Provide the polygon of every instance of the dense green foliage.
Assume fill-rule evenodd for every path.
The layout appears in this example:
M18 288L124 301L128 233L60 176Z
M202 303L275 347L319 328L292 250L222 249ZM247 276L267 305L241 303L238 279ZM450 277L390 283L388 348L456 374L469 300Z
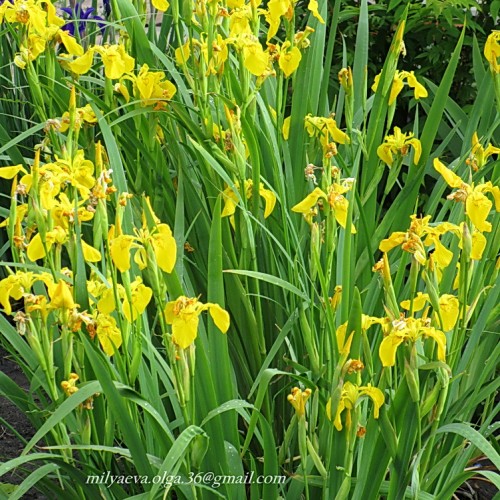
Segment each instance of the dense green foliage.
M63 33L46 0L32 0L24 7L16 0L0 9L0 176L2 180L2 261L0 341L30 380L30 391L24 391L0 372L0 394L15 403L29 418L37 433L24 441L23 455L0 463L0 477L16 467L23 482L18 486L1 484L0 497L20 498L32 486L53 498L226 498L449 499L472 477L500 485L498 473L473 464L489 461L499 468L498 411L500 197L498 147L500 143L500 34L492 28L496 4L472 17L473 2L427 2L425 9L412 2L354 6L348 1L296 3L286 0L260 5L239 1L155 2L149 13L141 1L112 0L112 16L87 21L75 39ZM141 475L127 484L88 481L88 477ZM270 478L269 482L245 481L250 475ZM166 10L156 28L156 9ZM171 478L154 485L153 476ZM467 22L457 21L464 8ZM462 93L466 81L474 91Z

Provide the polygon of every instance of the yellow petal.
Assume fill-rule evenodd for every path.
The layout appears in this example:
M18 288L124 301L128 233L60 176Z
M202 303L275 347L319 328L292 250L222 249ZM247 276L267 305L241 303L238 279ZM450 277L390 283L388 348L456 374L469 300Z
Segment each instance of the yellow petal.
M230 318L228 312L217 304L209 303L205 305L208 306L210 315L214 322L217 327L222 333L226 333L229 328L230 324Z
M302 58L302 56L299 49L295 46L289 51L284 54L281 54L279 60L279 66L287 78L294 72L295 72L299 65Z
M46 253L45 249L42 243L42 239L41 238L40 233L37 233L31 240L27 248L27 255L30 260L34 262L39 259L45 257ZM48 241L46 243L47 247L47 251L49 251L53 243Z
M284 119L282 129L283 136L286 141L289 139L290 127L291 120L291 116L289 116Z
M417 165L420 159L422 151L421 141L415 138L414 138L409 140L408 139L408 143L412 145L414 149L414 164Z
M126 296L122 306L123 312L125 317L129 323L134 321L144 312L152 297L152 289L141 283L139 283L132 292L132 305L129 302Z
M264 51L260 43L256 43L243 47L243 53L244 65L247 70L252 74L256 76L260 76L264 73L268 66L269 60L269 54Z
M393 158L391 150L392 149L390 145L386 143L384 143L377 147L377 154L380 159L390 167L390 165L391 167L393 162Z
M184 349L188 348L196 340L199 321L199 318L197 314L193 313L182 317L175 316L172 325L172 341L181 348Z
M259 194L264 198L265 202L264 218L267 218L272 212L275 206L276 202L276 195L271 191L267 189L261 187L259 190Z
M454 296L449 294L443 294L439 299L439 307L441 315L443 322L442 326L444 331L447 332L453 329L458 319L459 313L459 303L458 298Z
M78 56L82 56L84 54L84 50L82 46L78 43L74 37L70 35L67 31L59 30L58 35L61 42L67 50L69 54Z
M381 360L384 367L394 366L396 359L396 351L400 344L404 341L404 337L400 335L392 334L388 334L382 341L379 348L379 356Z
M308 9L312 12L313 16L322 24L326 24L324 20L319 13L318 10L319 5L317 0L310 0L308 5Z
M113 289L110 288L105 290L102 294L97 306L98 311L103 314L109 314L114 311L116 307Z
M89 262L97 262L101 261L101 253L96 249L82 240L81 241L83 255L86 261Z
M168 1L166 0L152 0L152 3L155 8L160 11L164 12L168 9L170 5Z
M159 232L152 237L152 244L158 266L164 271L168 273L171 273L175 265L177 252L177 246L170 227L166 224L159 224L157 227Z
M55 288L52 289L50 295L51 299L50 306L51 308L62 309L73 309L76 305L73 299L73 296L69 286L64 280L59 280L59 281Z
M428 93L424 86L420 83L417 80L415 76L413 71L412 71L407 74L407 81L410 87L414 88L414 96L416 100L427 97Z
M67 65L72 73L79 75L85 74L89 71L92 66L93 62L94 50L89 48L82 56L78 57L71 62L67 63Z
M489 232L493 229L491 223L486 220L489 214L493 204L484 194L474 189L467 197L466 202L466 208L465 212L476 228L478 230L482 232Z
M447 184L451 187L456 188L460 188L464 183L461 178L444 165L438 158L434 158L433 165L436 171L441 174Z
M332 207L334 211L334 215L338 223L345 229L347 224L347 219L349 204L348 200L344 196L340 195L336 195L334 199L333 205ZM351 224L351 233L355 235L356 231L354 224Z
M388 103L390 105L392 105L395 101L397 97L404 87L404 83L400 78L396 77L395 77L392 85Z
M315 206L319 198L327 199L327 196L320 188L316 187L305 199L290 209L294 212L306 214Z
M97 319L97 326L96 333L103 350L109 357L115 354L115 348L118 349L122 343L122 335L116 324L115 320L112 316L100 314Z
M446 338L445 334L441 331L434 328L425 328L424 336L430 337L434 339L437 345L438 349L437 356L440 361L445 362L446 360Z
M450 250L446 249L440 241L438 237L432 238L432 240L435 246L435 250L433 256L438 266L443 268L448 266L453 258L453 254Z
M425 305L429 300L429 298L428 294L420 292L418 292L416 297L414 298L413 303L413 312L417 312L423 309ZM404 309L409 310L410 308L410 300L404 300L406 301L402 301L400 305Z
M1 167L0 170L0 178L8 179L12 179L20 172L27 173L23 166L21 164L14 166Z
M119 235L111 241L110 247L110 251L111 257L116 267L122 272L128 271L130 268L130 253L132 245L134 241L133 237L129 235Z
M382 241L379 246L379 250L385 253L396 247L400 245L404 242L406 237L406 233L402 232L394 232L387 238Z
M385 401L385 397L381 390L375 387L370 385L364 386L359 388L359 392L360 396L365 395L371 398L373 402L374 406L374 413L373 415L375 419L379 419L379 410L383 405Z
M479 260L481 259L487 243L487 239L482 233L478 231L474 231L472 235L472 249L470 258L474 260Z

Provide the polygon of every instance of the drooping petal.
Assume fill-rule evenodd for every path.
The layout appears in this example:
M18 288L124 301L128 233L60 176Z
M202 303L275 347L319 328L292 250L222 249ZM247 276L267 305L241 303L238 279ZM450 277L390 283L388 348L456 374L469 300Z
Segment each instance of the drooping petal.
M479 260L481 259L487 243L486 237L479 231L474 231L472 235L472 247L471 254L470 258L474 260Z
M397 97L400 93L404 87L404 83L402 79L397 76L395 76L393 83L391 87L391 90L388 102L389 105L392 105L395 101Z
M272 212L275 206L276 202L276 195L271 191L262 187L260 187L259 192L260 196L265 199L265 203L264 218L267 218Z
M413 71L412 71L408 73L407 74L407 81L410 87L414 88L414 96L416 100L427 97L428 93L424 86L420 83L418 82L416 77L415 76Z
M90 262L97 262L101 261L101 253L96 249L82 240L81 239L82 250L85 261Z
M413 312L417 312L423 309L425 305L429 300L429 295L425 293L420 292L419 291L413 301ZM404 300L406 301L402 301L400 305L404 309L409 310L410 308L410 300Z
M127 296L125 296L122 307L124 315L128 322L133 322L144 312L152 297L152 289L148 287L141 283L139 283L132 291L131 295L132 303L129 302Z
M436 171L441 174L447 184L451 187L456 188L460 188L464 183L461 178L448 168L436 157L433 162L433 165Z
M230 324L230 317L227 311L217 304L211 303L207 303L206 306L208 306L209 312L215 324L219 329L222 333L226 333L229 328Z
M175 316L172 325L172 341L181 348L184 349L188 348L192 344L193 344L197 336L199 321L198 313L191 313L193 314L179 316Z
M67 31L59 30L58 34L57 34L61 42L64 46L69 54L77 56L83 56L84 50L82 46L78 43L74 37L70 35Z
M382 241L379 246L379 250L385 253L400 245L404 242L406 237L406 233L402 232L394 232L387 238Z
M39 259L45 257L46 253L45 249L43 245L40 233L37 233L31 240L27 248L27 255L30 260L34 262ZM47 240L46 245L47 251L49 251L52 245L52 241Z
M443 294L439 299L439 307L443 323L442 327L445 332L447 332L453 329L458 319L459 313L459 303L458 298L454 296L449 294Z
M90 47L82 56L78 57L71 62L66 63L70 70L72 72L78 75L82 75L87 73L90 69L92 67L94 54L94 49Z
M21 164L14 166L0 167L0 178L7 179L12 179L20 172L27 173L23 166Z
M377 147L377 154L380 159L390 167L390 165L391 167L393 162L393 158L391 150L391 145L387 144L388 143L384 143Z
M317 186L305 199L293 207L292 207L291 211L299 213L306 214L317 204L319 198L327 199L327 195Z
M489 214L493 204L485 195L477 190L473 190L467 197L466 202L466 208L465 212L477 229L482 232L491 232L492 228L491 223L486 220Z
M319 13L318 9L319 5L317 0L310 0L308 5L308 9L312 12L313 16L322 24L326 24L324 20Z
M295 72L299 65L302 58L302 56L299 49L295 45L291 50L286 52L285 54L281 54L279 60L279 66L287 78L294 72Z
M400 335L392 334L388 334L382 341L379 348L379 355L381 360L384 367L394 366L396 359L396 355L397 349L401 344L404 340L404 336Z
M117 326L115 319L111 316L103 314L99 314L96 321L97 324L96 333L103 350L109 357L115 354L115 348L118 349L122 343L122 336L120 331Z
M433 255L438 266L443 268L448 266L450 264L453 257L453 253L445 247L440 241L439 237L433 237L432 240L435 246L435 250Z
M113 262L119 271L123 272L127 272L130 268L130 254L132 246L134 241L134 237L129 235L120 235L115 238L111 240L110 248L110 252Z
M170 228L167 224L159 224L157 227L159 233L152 235L152 244L158 266L164 271L168 273L171 273L175 265L177 253L177 247L175 239Z
M339 224L345 229L347 224L347 220L349 204L348 200L344 196L340 195L336 195L334 199L332 209L333 207L335 218ZM354 225L355 224L351 224L351 233L354 234L356 233L356 229Z
M379 412L385 401L384 395L382 391L376 387L374 387L370 385L360 387L359 392L360 396L365 395L371 398L373 402L374 406L374 413L373 415L375 419L379 419Z
M438 350L437 353L438 359L444 363L446 359L446 337L443 332L432 327L424 328L424 334L426 337L430 337L434 339L437 345Z
M422 152L422 148L420 140L414 138L409 140L408 139L408 143L412 145L414 149L414 164L417 165L420 159Z
M76 305L73 299L73 296L69 286L64 280L60 280L54 289L48 291L50 295L51 301L49 307L59 309L73 309Z

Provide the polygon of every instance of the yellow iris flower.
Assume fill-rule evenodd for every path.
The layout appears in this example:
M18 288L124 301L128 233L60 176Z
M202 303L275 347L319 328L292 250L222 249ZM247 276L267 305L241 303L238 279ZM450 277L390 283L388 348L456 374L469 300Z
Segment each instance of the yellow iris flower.
M64 310L66 309L70 310L78 306L74 301L71 287L69 286L67 282L61 279L54 287L49 287L48 290L51 300L48 307L51 309L60 309Z
M302 58L300 50L295 46L290 48L291 45L289 41L285 41L281 47L278 51L279 58L278 61L279 66L287 78L294 72L295 72L299 65Z
M458 298L450 294L444 294L439 297L439 309L442 320L443 320L442 329L447 332L453 329L459 317L459 303ZM420 292L419 291L413 301L413 312L417 312L423 309L430 300L428 294ZM410 310L410 300L401 301L401 307L406 310Z
M112 226L109 231L110 251L112 259L116 267L122 272L130 270L130 256L132 248L138 249L135 255L134 260L138 265L142 269L146 268L149 260L154 256L154 259L159 268L168 273L171 273L175 265L177 250L177 246L171 230L168 225L161 222L152 209L149 198L145 196L145 203L147 211L155 225L149 230L146 212L142 212L142 229L134 228L135 236L121 234L120 220L117 216L117 227Z
M123 44L112 44L114 45L96 46L94 48L101 56L101 58L104 65L106 78L113 79L119 79L126 73L132 72L135 66L135 59L129 55L127 53Z
M311 394L311 389L308 388L303 391L299 387L295 387L291 390L291 394L288 395L287 399L294 408L298 417L302 417L305 416L306 404Z
M94 47L90 47L84 54L75 58L71 58L69 54L60 54L60 61L63 67L73 73L77 75L82 75L88 73L93 64L93 60L95 51L96 51Z
M137 277L134 281L130 283L130 294L131 302L129 302L129 298L123 285L118 284L116 290L110 288L102 282L95 279L87 281L87 287L92 303L97 305L97 309L99 313L108 315L117 310L117 306L115 300L115 292L121 304L121 309L125 318L130 324L137 319L146 309L152 298L152 289L144 285L141 278Z
M395 232L381 242L378 249L385 253L400 245L404 251L412 254L421 265L425 265L427 258L427 254L425 246L434 245L435 249L433 256L437 265L442 268L447 267L451 262L453 255L451 251L444 247L439 238L444 234L451 231L456 231L460 228L453 224L446 222L440 223L435 226L429 226L431 216L420 218L412 214L410 228L405 232Z
M391 88L388 104L392 105L395 101L397 97L403 89L406 81L409 87L414 89L414 97L416 100L427 97L428 93L424 86L420 83L418 81L413 72L401 71L396 70ZM375 76L374 83L372 86L372 90L376 92L379 82L381 73Z
M367 386L359 386L348 381L343 386L339 403L334 420L334 426L340 432L343 428L341 418L342 413L346 410L345 424L348 430L352 424L351 412L355 407L358 400L365 396L369 397L373 401L374 407L373 415L375 419L379 419L379 412L385 401L385 397L381 390L368 384ZM326 411L328 419L332 421L331 408L331 399L327 402Z
M90 104L88 104L83 107L76 108L75 113L75 117L74 124L75 130L79 130L84 125L93 125L97 123L97 118ZM61 124L59 128L59 132L64 133L69 129L70 121L69 111L66 111L61 118Z
M485 149L480 143L476 132L474 132L472 139L472 148L471 153L469 157L466 162L475 172L482 168L486 164L487 160L491 155L495 154L500 155L500 148L494 147L490 142Z
M349 202L343 195L352 188L352 184L346 180L342 184L334 183L328 188L328 194L326 193L318 187L317 187L299 203L294 206L291 210L297 213L301 213L307 217L318 202L320 198L328 202L338 223L345 229L347 221ZM351 226L351 233L356 233L356 229L353 223Z
M349 137L337 127L336 121L334 120L333 115L329 117L321 117L308 114L305 118L305 129L310 137L314 136L319 137L322 144L330 142L332 140L340 144L350 143Z
M224 217L230 216L231 223L234 227L234 215L238 202L238 197L232 188L228 186L223 192L223 195L225 203L221 216ZM264 188L263 183L259 183L259 194L265 200L264 218L268 218L274 209L276 202L276 195L271 190ZM244 181L244 196L248 199L252 198L253 182L250 178ZM240 191L240 184L237 180L234 185L236 190Z
M10 315L12 311L10 300L12 298L17 301L21 299L24 294L29 292L34 282L38 280L38 278L33 272L24 272L18 271L16 274L12 274L0 281L0 305L4 308L5 314Z
M199 316L203 311L208 310L216 326L222 333L226 333L230 325L230 317L226 310L217 304L213 303L202 304L197 298L189 298L181 295L177 300L173 301L167 303L164 311L167 324L172 325L172 339L175 344L182 349L186 349L193 344L197 336L199 321Z
M107 314L98 314L96 320L96 334L103 350L108 356L112 356L122 343L122 336L121 332L117 326L116 321L113 317Z
M147 249L151 246L158 267L167 273L171 273L175 265L177 250L177 246L170 227L166 224L160 223L155 228L150 231L144 226L141 230L134 229L136 236L120 234L115 236L115 227L111 228L109 234L111 258L119 271L124 272L129 270L131 265L130 261L131 251L133 248L138 249L134 259L141 269L145 268L150 258Z
M421 142L416 138L414 138L414 134L410 132L408 133L402 133L400 127L394 127L394 134L386 136L383 143L377 149L377 154L382 161L391 167L394 161L394 155L404 156L408 155L409 147L412 146L414 150L414 164L418 164L422 150Z
M431 338L437 343L437 356L439 360L445 362L446 352L446 336L442 331L430 326L430 318L422 318L416 319L412 317L406 318L403 316L391 322L391 328L389 332L382 341L379 348L379 355L384 367L394 366L397 348L405 341L415 342L421 338Z
M177 90L174 84L165 79L165 73L160 71L156 72L150 72L147 64L143 64L137 76L126 76L125 78L132 80L134 84L134 96L141 101L141 106L148 106L153 105L156 110L162 109L167 105L166 102L172 99Z
M242 39L246 41L242 45L243 62L245 67L252 75L260 77L265 73L268 68L270 61L268 52L263 49L257 38L250 34L249 36Z
M485 44L484 51L485 57L489 63L491 71L496 74L500 73L500 66L499 62L500 56L500 30L493 30L491 34L489 35Z
M268 41L276 35L281 21L281 17L285 17L289 21L293 20L294 8L297 0L270 0L267 5L267 10L265 13L266 21L268 22L269 26L267 39ZM317 0L310 0L308 4L308 9L320 23L324 24L324 20L319 13Z
M493 185L490 181L476 186L467 184L461 178L448 168L436 157L433 163L434 167L441 175L450 187L459 189L446 198L460 202L465 202L465 212L477 230L484 232L491 232L492 228L491 223L486 220L494 203L488 199L484 193L489 193L494 197L496 211L500 212L500 188Z
M144 285L139 277L131 283L131 300L130 304L129 301L126 294L125 294L122 306L124 317L130 322L134 321L144 312L152 297L152 289Z

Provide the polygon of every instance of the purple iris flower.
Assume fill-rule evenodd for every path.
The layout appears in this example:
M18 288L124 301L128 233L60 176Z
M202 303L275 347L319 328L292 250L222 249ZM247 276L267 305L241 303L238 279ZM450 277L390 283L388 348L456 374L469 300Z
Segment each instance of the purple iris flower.
M77 2L74 8L68 7L61 8L61 10L68 14L70 17L70 21L63 26L62 29L69 32L73 36L75 36L75 25L77 25L80 36L82 36L86 27L86 21L88 20L105 21L101 16L93 16L92 13L96 10L92 7L85 9L82 7L81 3ZM105 27L105 23L97 23L101 31L104 31Z

